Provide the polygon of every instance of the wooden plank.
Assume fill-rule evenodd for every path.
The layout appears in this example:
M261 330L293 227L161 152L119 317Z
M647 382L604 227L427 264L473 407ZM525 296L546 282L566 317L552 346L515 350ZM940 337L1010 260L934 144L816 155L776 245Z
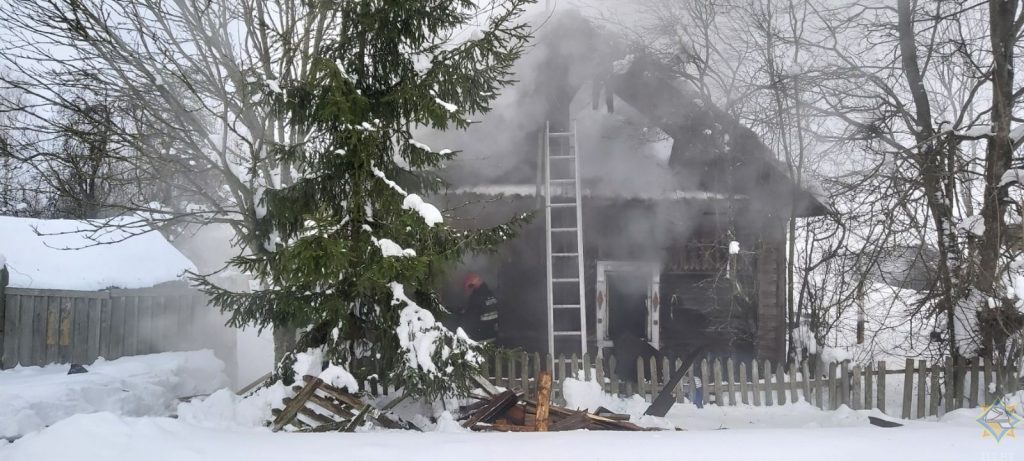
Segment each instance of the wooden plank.
M541 372L539 377L537 406L536 417L536 423L535 427L538 432L546 432L549 426L550 394L552 382L550 371L545 370Z
M788 378L789 376L790 400L791 403L795 403L799 401L798 394L798 384L796 374L796 364L790 364Z
M970 384L968 398L968 403L971 408L975 408L979 406L979 389L980 367L979 361L982 359L979 357L969 361L969 374Z
M715 385L715 402L716 406L723 406L725 402L724 391L721 362L719 358L715 358L713 365L713 378Z
M525 352L520 353L520 366L519 370L520 374L520 384L519 386L524 394L528 395L530 391L529 366L529 354Z
M740 362L739 367L739 385L740 389L741 403L745 405L749 404L749 399L747 393L747 379L746 366L745 362Z
M87 299L87 347L86 352L87 362L91 363L100 356L101 306L103 299L97 298L92 299Z
M84 298L74 299L73 312L73 321L72 342L71 357L74 362L81 364L91 363L95 357L89 358L89 322L89 299Z
M801 373L802 377L803 391L804 401L811 405L811 375L809 370L809 366L806 360L804 360L801 365Z
M875 404L873 400L873 393L874 389L873 384L873 365L869 362L865 368L864 375L864 385L863 389L864 395L864 409L875 409Z
M729 406L736 406L735 385L735 366L732 358L731 357L726 360L726 381L728 400Z
M19 335L21 332L20 317L21 313L20 302L21 296L17 295L4 295L2 290L0 290L0 296L5 296L4 303L2 307L4 311L3 342L2 350L3 354L0 363L0 368L6 369L15 367L18 363L19 357Z
M138 348L139 320L139 302L138 297L125 297L124 313L125 317L124 322L124 342L122 356L130 356L138 354L139 348Z
M274 421L272 427L272 431L276 432L293 421L303 407L308 399L324 381L317 378L306 384L303 388L291 401L287 403L281 413Z
M72 347L74 319L73 298L63 297L59 298L60 306L60 319L58 343L58 360L62 363L70 363L72 360Z
M941 369L938 362L932 364L930 376L931 386L931 393L929 405L929 414L933 416L938 416L939 402L941 399L941 391L939 378Z
M757 360L752 360L751 365L751 372L752 402L754 406L761 406L761 391L759 367Z
M20 323L19 330L17 334L18 342L18 363L23 366L32 365L32 361L34 324L36 312L33 296L18 295L20 308Z
M621 392L619 380L616 371L617 364L616 359L613 355L608 360L609 365L608 370L611 392L612 395L616 396L620 396Z
M136 354L140 355L147 354L154 352L154 347L153 308L152 304L153 298L149 296L141 296L137 298L137 319Z
M857 365L853 367L852 374L852 384L851 409L858 410L862 409L862 394L861 367Z
M703 388L703 403L705 404L710 403L710 396L713 391L713 383L710 382L713 380L710 370L710 366L708 360L705 358L701 360L700 378Z
M820 366L816 366L815 381L815 395L817 406L822 410L826 409L828 400L827 401L825 391L826 387L825 379L823 377L823 371Z
M964 388L964 384L966 373L966 364L962 358L954 362L955 367L956 393L956 408L964 408L964 401L965 395Z
M769 361L765 359L764 364L762 369L763 373L763 377L764 383L763 382L764 398L765 406L772 406L773 402L771 379L773 369Z
M886 369L886 365L885 361L879 361L877 371L877 397L878 399L876 408L878 408L884 414L886 410Z
M839 403L836 374L837 366L838 365L834 362L828 364L828 400L829 404L826 410L834 410L838 408Z
M779 405L786 405L786 393L785 372L783 363L776 364L776 377L777 403Z
M911 419L911 408L913 393L913 377L914 363L913 359L907 358L905 361L903 398L902 405L902 417L905 419Z
M46 331L44 364L56 363L59 359L60 314L60 298L55 297L46 298Z
M981 392L984 397L983 400L983 405L991 405L994 401L994 395L988 390L993 386L991 386L994 381L992 375L992 362L990 358L986 358L984 361L983 374L984 372L984 386ZM952 401L949 397L947 392L947 402Z
M104 341L108 343L109 355L104 357L108 359L115 359L124 355L125 341L125 323L127 315L126 303L126 299L122 297L111 298L110 304L111 308L110 319L110 334Z
M690 380L688 378L692 372L692 366L685 371L684 378L679 381L676 388L676 403L684 403L687 399L687 394L686 390ZM680 358L676 358L672 363L672 369L677 369L682 366L682 361ZM685 381L687 385L683 385Z
M927 385L926 381L927 375L927 368L925 360L918 360L917 363L918 366L916 372L918 376L917 382L918 390L917 394L916 417L919 419L926 417L926 395Z
M851 381L849 365L849 361L843 361L840 366L841 373L840 390L840 403L847 406L850 406L850 385Z
M43 297L34 297L33 330L30 336L32 339L31 358L29 362L30 365L43 365L47 363L46 358L46 349L47 319L49 315L49 298Z
M650 400L653 401L663 387L661 383L661 378L656 357L652 356L649 360L650 372L650 379L648 382L648 392L650 396ZM670 371L666 371L668 374Z
M642 357L637 357L635 367L636 365L636 393L642 398L647 400L646 393L646 388L645 384L646 377L644 373L644 361Z

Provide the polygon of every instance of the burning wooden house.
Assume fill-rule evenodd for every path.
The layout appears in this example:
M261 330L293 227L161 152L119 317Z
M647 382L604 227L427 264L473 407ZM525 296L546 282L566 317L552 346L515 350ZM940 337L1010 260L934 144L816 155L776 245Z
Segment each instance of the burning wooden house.
M654 58L629 54L579 15L567 14L551 19L519 66L516 85L500 98L493 113L458 137L430 139L466 152L443 172L451 188L439 199L454 216L454 225L469 228L496 225L519 213L534 213L534 220L494 255L474 258L452 272L443 299L456 313L468 299L461 283L467 273L478 274L494 292L500 306L498 344L539 352L604 354L658 350L667 355L680 355L697 343L709 343L713 354L779 359L785 355L785 223L788 215L809 216L824 213L825 206L809 192L798 187L755 134L669 74Z

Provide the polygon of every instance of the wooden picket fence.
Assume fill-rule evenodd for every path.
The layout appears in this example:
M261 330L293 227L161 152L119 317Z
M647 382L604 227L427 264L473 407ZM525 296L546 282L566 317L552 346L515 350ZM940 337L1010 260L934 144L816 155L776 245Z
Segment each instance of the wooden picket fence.
M803 401L825 410L834 410L844 405L854 409L877 409L890 415L909 419L941 415L954 409L976 407L992 403L999 395L1020 390L1020 383L1016 366L1002 366L980 359L954 364L950 362L929 365L923 360L907 359L903 369L886 369L886 361L865 366L853 365L848 361L831 363L813 372L807 362L788 367L768 361L737 361L732 359L704 358L688 368L674 391L677 402L694 401L701 383L704 404L733 406L738 405L771 406ZM553 376L553 400L563 404L562 385L567 378L580 378L599 382L605 392L625 397L637 394L651 402L669 380L670 365L679 366L679 359L636 359L637 379L622 379L616 375L617 364L613 356L597 362L588 355L550 358L539 354L502 351L486 363L486 376L493 384L532 393L536 393L536 379L541 369L551 369Z

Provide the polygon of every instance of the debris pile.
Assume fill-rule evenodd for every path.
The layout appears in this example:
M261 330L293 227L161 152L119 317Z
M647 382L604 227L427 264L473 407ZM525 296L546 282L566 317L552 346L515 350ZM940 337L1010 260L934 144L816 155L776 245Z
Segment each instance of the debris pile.
M629 415L612 413L602 407L593 412L573 410L550 404L551 376L549 372L542 372L539 378L539 389L537 399L532 400L513 390L500 391L482 379L478 380L482 390L487 396L474 404L463 408L462 414L469 416L461 425L475 431L526 432L566 431L583 429L598 430L637 431L656 430L641 427L628 421Z
M272 430L276 432L289 426L300 432L328 432L332 431L351 432L369 420L378 426L390 429L406 429L419 430L414 425L389 416L386 412L403 399L397 398L383 408L378 409L364 402L358 397L323 381L317 377L307 375L303 377L304 386L295 385L292 389L297 393L294 397L284 399L284 409L274 409L273 414L275 418L271 425Z

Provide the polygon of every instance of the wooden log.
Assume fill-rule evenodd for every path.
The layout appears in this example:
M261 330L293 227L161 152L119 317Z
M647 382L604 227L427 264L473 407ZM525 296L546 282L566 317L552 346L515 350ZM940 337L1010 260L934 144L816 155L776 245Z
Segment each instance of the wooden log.
M878 399L876 408L878 408L883 413L885 413L886 407L886 363L883 361L879 361L877 371L877 397Z
M742 404L746 405L749 404L749 399L747 393L747 379L746 366L745 362L740 362L739 367L739 383L741 399Z
M549 427L550 398L550 394L552 382L550 371L545 370L541 372L539 379L536 418L536 430L539 432L547 432Z
M902 417L905 419L911 419L911 409L913 393L913 379L914 363L913 359L907 358L905 362L904 377L904 383L902 409Z
M279 416L274 420L271 431L276 432L280 430L286 425L293 421L308 399L324 382L318 378L315 378L306 384L300 392L289 402L286 405Z
M861 366L857 365L853 367L852 376L852 386L851 405L852 409L857 410L862 409L862 393L861 370Z

